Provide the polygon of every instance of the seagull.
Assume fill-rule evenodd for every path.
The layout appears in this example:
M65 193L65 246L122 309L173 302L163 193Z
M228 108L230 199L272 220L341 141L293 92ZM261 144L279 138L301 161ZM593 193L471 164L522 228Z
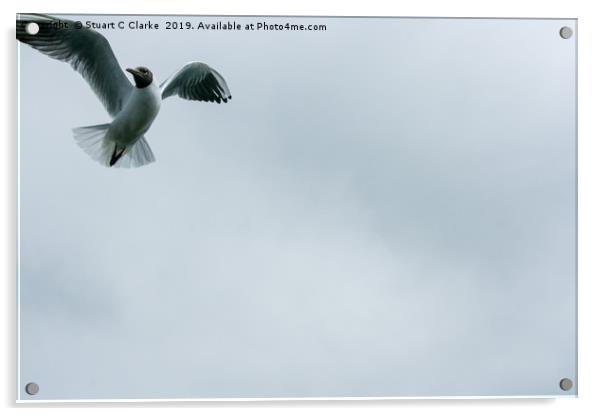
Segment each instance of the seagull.
M214 69L202 62L189 62L158 86L152 73L145 65L125 69L133 77L134 85L129 81L127 75L121 68L106 38L94 30L82 27L81 23L41 14L22 14L17 17L16 38L51 58L68 63L84 78L112 118L112 123L73 128L74 137L78 145L94 160L107 167L139 167L155 161L155 157L144 135L149 130L159 111L163 100L174 95L187 100L226 103L232 96L223 77Z

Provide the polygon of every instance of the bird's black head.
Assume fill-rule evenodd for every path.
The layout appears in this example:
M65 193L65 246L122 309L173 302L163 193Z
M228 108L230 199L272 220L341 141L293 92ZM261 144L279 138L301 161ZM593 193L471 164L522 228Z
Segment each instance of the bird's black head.
M148 68L144 67L137 67L133 69L131 68L127 68L126 71L132 74L137 88L145 88L153 82L153 74Z

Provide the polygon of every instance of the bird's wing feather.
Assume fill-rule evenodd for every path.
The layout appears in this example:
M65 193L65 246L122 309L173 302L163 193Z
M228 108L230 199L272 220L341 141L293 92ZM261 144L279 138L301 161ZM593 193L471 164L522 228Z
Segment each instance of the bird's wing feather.
M88 83L111 116L117 115L131 92L133 87L120 67L108 41L99 33L90 29L76 27L75 22L46 15L32 14L21 14L17 16L16 28L16 35L18 40L29 45L52 58L69 63ZM35 34L28 34L25 27L31 22L35 22L39 27L39 32Z
M161 84L162 98L164 99L173 95L177 95L182 98L190 100L216 102L219 103L228 101L231 97L230 92L225 80L217 71L205 64L200 62L190 62Z

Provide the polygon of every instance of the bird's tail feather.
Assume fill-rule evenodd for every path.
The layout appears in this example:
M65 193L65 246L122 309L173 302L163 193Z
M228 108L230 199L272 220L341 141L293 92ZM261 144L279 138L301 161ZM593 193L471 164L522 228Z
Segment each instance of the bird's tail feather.
M81 127L73 129L74 137L77 144L94 160L107 167L139 167L155 161L155 158L151 149L144 137L142 137L123 151L123 155L111 166L112 159L115 149L116 143L106 138L106 133L111 125L111 123Z
M118 160L115 166L122 167L140 167L155 161L154 155L149 145L144 136L142 136L132 145L127 149L125 154Z
M115 144L104 139L111 123L97 125L73 128L74 138L77 144L94 160L106 166L109 166L110 159L114 149Z

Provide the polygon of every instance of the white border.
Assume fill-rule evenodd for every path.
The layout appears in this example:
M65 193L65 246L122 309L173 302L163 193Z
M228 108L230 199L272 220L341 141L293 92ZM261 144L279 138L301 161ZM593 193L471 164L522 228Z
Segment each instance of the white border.
M17 270L17 324L17 398L16 403L22 404L27 403L144 403L171 402L258 402L281 401L340 401L405 400L479 399L541 399L574 398L578 397L577 389L578 379L574 381L575 394L549 395L480 396L369 396L363 397L355 396L281 397L260 397L192 398L131 399L43 399L39 400L34 396L28 396L21 388L21 356L20 285L21 281L20 270L20 245L21 233L20 214L21 192L20 184L21 142L21 112L20 97L21 83L20 62L21 44L17 42L17 95L18 99L17 112L17 218L17 262L16 266ZM505 17L496 17L476 16L472 17L460 16L454 17L432 16L367 16L281 15L179 15L177 16L224 17L292 17L299 18L306 17L330 19L339 18L359 19L368 17L373 18L416 19L456 19L495 20L573 20L575 25L574 34L578 38L577 26L578 18L571 18ZM88 14L92 16L126 16L129 14ZM52 15L77 15L74 13L64 13L48 12ZM149 16L166 16L154 14L135 14ZM575 58L578 63L577 46L576 42ZM577 147L578 139L576 130L575 144ZM575 118L578 115L576 107ZM577 194L574 202L577 204ZM22 397L30 397L23 400Z
M404 400L479 399L541 399L574 398L578 397L578 373L576 369L573 390L574 394L567 393L555 395L525 395L503 396L373 396L359 397L355 396L343 397L332 396L306 397L266 397L192 398L131 399L38 399L34 396L29 396L21 389L20 364L21 325L20 318L20 227L20 152L21 134L20 111L20 60L21 44L17 43L17 95L18 99L17 114L17 276L17 403L145 403L160 402L257 402L280 401L345 401L358 400L362 401L375 400ZM418 16L363 16L271 15L186 15L186 17L208 17L206 16L231 18L238 17L288 17L295 18L306 17L330 19L339 18L359 19L368 17L373 18L414 19L458 19L493 20L559 20L563 21L572 20L575 26L574 31L575 41L575 69L577 69L578 55L578 18L489 17L454 17L434 16L430 17ZM104 16L124 16L129 14L88 14L93 17ZM62 13L48 12L52 15L77 15L74 13ZM577 99L577 72L575 72L575 96ZM578 132L576 128L575 135L575 148L578 144ZM577 125L578 112L576 99L575 116ZM144 16L164 16L166 15L147 14ZM577 209L577 190L576 186L575 204ZM578 275L575 269L575 279L577 284ZM574 224L577 228L577 217ZM576 343L578 338L576 332L575 337ZM575 358L578 362L578 352ZM577 319L577 310L574 317Z
M509 413L536 415L583 415L602 414L602 334L599 317L602 313L602 257L599 252L602 245L602 194L599 187L602 182L602 118L600 114L602 95L602 58L600 50L602 12L597 2L588 0L491 0L486 2L477 0L432 0L388 2L384 0L349 0L342 2L323 0L290 0L284 3L273 0L205 0L201 2L174 0L152 2L141 0L105 0L101 3L84 2L73 0L54 0L50 3L43 0L6 0L1 3L5 40L2 44L5 65L0 65L4 83L5 99L0 102L5 138L2 142L0 173L1 210L5 232L0 244L0 264L4 266L3 326L4 341L1 345L5 365L0 384L4 414L36 414L63 415L67 412L106 414L106 407L118 414L124 410L129 414L165 414L165 408L169 408L169 413L188 413L198 415L200 406L204 413L259 415L288 413L303 414L308 410L320 414L398 414L402 411L431 415L444 411L446 415L505 415ZM536 399L464 400L448 397L443 400L318 401L264 402L147 403L40 403L26 402L15 407L15 283L16 262L15 241L15 147L14 80L14 17L17 12L32 11L48 11L49 3L53 9L72 13L225 14L398 15L442 16L539 16L543 17L576 16L579 20L579 286L579 400Z
M19 401L21 396L19 387L21 384L21 379L20 375L21 361L20 347L21 341L20 308L20 295L21 271L20 244L21 228L20 223L21 201L21 196L20 187L21 183L20 176L21 150L21 107L20 103L21 89L21 62L20 58L21 50L21 45L17 43L17 128L17 141L16 145L17 149L16 156L17 157L16 164L17 175L16 182L16 237L15 241L16 247L16 337L16 371L17 401Z
M578 395L535 395L533 396L411 396L389 397L293 397L271 398L194 398L172 399L102 399L56 400L17 400L16 403L23 404L33 404L40 403L44 404L53 403L156 403L203 402L286 402L298 401L300 402L309 401L399 401L412 400L416 401L429 400L481 400L504 399L531 400L529 399L567 399L576 398Z

